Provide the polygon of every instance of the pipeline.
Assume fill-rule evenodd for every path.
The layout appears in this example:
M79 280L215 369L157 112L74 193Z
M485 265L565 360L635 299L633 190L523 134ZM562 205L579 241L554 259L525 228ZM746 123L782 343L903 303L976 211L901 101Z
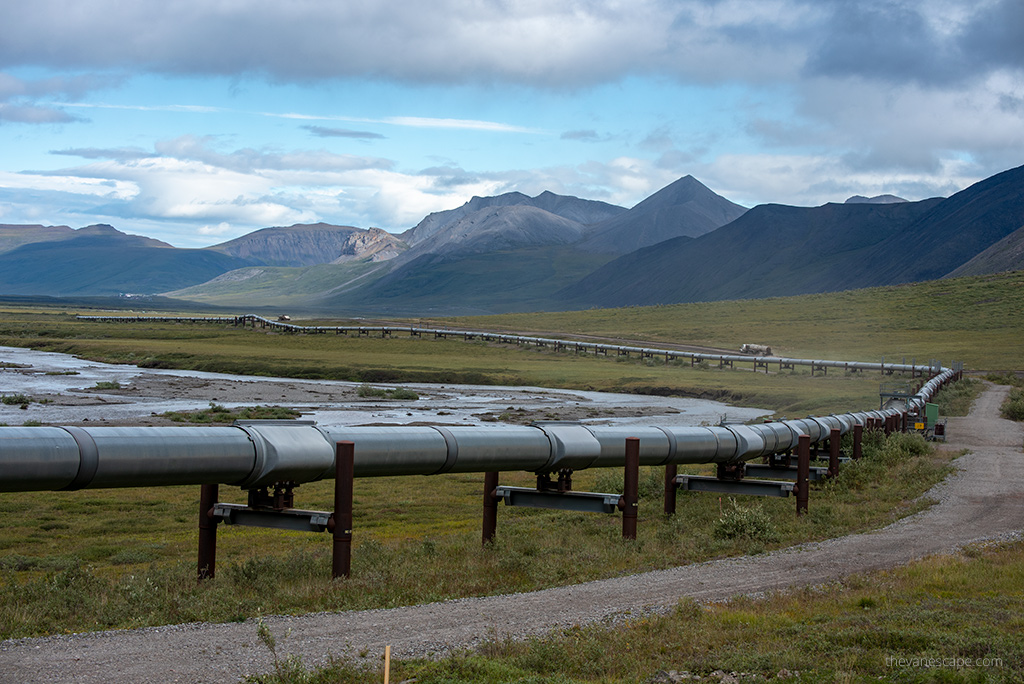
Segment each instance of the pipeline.
M770 362L781 367L808 366L814 369L834 368L852 371L909 372L913 375L938 374L943 370L939 362L933 359L928 365L920 364L859 362L803 359L771 356L756 356L745 354L719 354L588 342L491 332L405 326L305 326L273 320L253 314L222 317L102 316L76 315L77 320L100 322L133 323L208 323L241 326L251 324L297 334L329 334L367 336L372 334L388 337L394 334L404 333L414 337L431 336L438 338L454 337L469 340L493 341L498 343L544 347L581 353L628 355L635 354L642 358L665 357L666 361L687 359L693 362L714 362L720 366L753 362L762 366Z
M335 443L347 440L355 443L355 477L506 471L552 472L624 465L626 436L640 438L640 465L735 463L796 449L800 435L807 434L813 444L827 439L833 428L844 434L872 420L878 424L913 410L922 410L938 389L959 375L959 370L942 369L900 408L895 401L878 410L750 425L726 425L713 427L589 426L573 423L541 423L530 426L443 427L437 426L347 427L318 426L309 422L252 422L223 427L0 427L0 492L211 484L228 484L252 490L279 482L306 483L334 476Z

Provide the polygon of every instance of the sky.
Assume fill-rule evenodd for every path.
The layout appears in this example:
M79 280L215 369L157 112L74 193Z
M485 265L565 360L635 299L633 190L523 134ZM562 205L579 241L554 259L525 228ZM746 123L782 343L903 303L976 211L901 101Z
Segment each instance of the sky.
M431 212L455 208L476 195L553 192L630 206L689 173L719 194L746 207L768 202L812 206L860 195L894 194L912 200L949 195L989 176L1024 163L1024 3L1020 0L578 0L327 0L36 0L0 3L0 223L83 226L101 222L185 248L213 245L263 227L319 222L403 232Z

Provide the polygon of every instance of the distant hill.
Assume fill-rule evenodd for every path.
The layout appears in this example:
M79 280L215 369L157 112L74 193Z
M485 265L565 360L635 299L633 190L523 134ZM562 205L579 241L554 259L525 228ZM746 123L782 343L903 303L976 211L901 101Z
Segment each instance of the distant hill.
M250 264L244 260L210 251L177 249L156 240L121 233L108 226L78 230L73 237L56 241L28 243L0 255L0 293L12 295L46 295L59 296L80 295L155 294L206 281L224 272Z
M490 206L468 213L440 227L428 236L416 242L400 259L400 263L410 262L428 253L451 259L454 255L474 254L523 248L570 244L577 242L583 237L586 228L583 224L531 205L523 204L508 206Z
M670 239L683 236L696 238L731 222L743 215L747 210L715 193L691 176L687 175L655 193L629 210L594 227L593 231L580 245L581 249L614 254L623 254Z
M898 196L888 194L884 194L868 198L860 195L855 195L849 198L844 202L847 204L887 204L904 202L908 201Z
M265 228L207 249L244 259L250 262L271 266L288 266L293 267L342 262L359 259L386 260L395 257L406 248L405 244L395 236L376 228L364 229L353 227L319 223Z
M76 230L64 225L57 226L0 224L0 254L16 249L22 245L47 242L56 242L86 237L104 236L120 240L123 244L131 244L142 246L172 248L169 244L148 237L126 234L107 224L94 224Z
M579 224L586 225L598 223L625 212L625 208L603 202L558 195L550 192L545 192L532 198L522 193L513 192L491 197L473 197L470 201L455 209L431 213L412 228L399 236L409 245L415 246L463 220L470 215L482 210L499 207L530 206Z
M75 231L68 226L19 225L15 224L0 224L0 253L10 251L25 244L36 242L59 241L73 236Z

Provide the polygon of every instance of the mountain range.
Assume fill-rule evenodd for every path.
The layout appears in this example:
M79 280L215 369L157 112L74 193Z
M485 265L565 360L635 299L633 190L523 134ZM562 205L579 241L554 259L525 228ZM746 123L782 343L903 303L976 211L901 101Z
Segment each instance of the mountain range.
M0 295L73 295L162 294L189 301L236 307L285 307L315 311L400 315L485 313L639 305L788 295L849 289L1024 268L1024 166L990 177L949 197L910 202L892 195L858 196L815 208L764 204L748 210L718 195L691 176L682 177L629 209L602 202L545 192L533 198L518 192L475 198L455 209L432 213L399 236L377 229L319 223L266 228L206 249L178 249L147 237L128 235L102 224L84 227L0 225Z

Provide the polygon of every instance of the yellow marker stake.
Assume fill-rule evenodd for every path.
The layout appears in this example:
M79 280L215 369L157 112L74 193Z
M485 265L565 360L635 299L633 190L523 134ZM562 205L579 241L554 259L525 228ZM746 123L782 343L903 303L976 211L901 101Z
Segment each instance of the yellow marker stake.
M383 684L389 684L390 659L391 649L390 645L386 645L385 649L384 658L384 673Z

